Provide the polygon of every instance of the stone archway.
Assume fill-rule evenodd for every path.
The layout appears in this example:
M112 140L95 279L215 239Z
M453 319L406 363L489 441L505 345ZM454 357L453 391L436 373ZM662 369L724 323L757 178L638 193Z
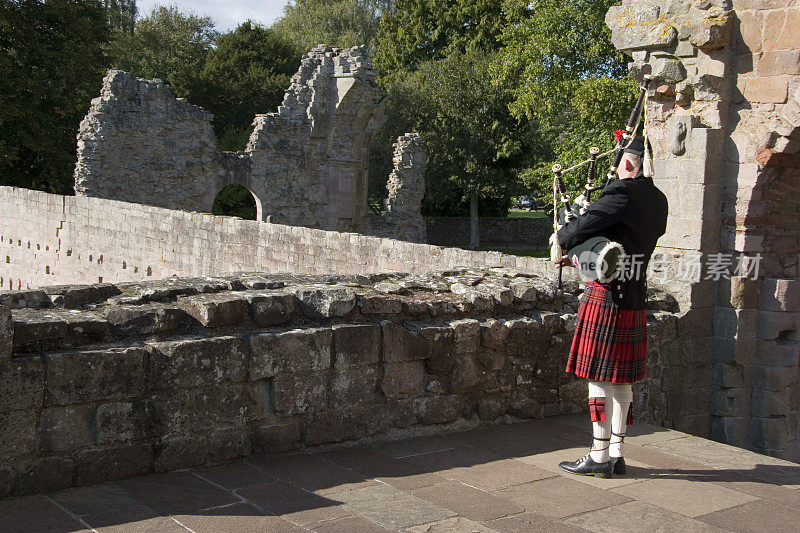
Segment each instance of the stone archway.
M248 220L263 221L263 216L262 203L256 194L249 188L244 185L237 183L231 183L221 188L214 198L211 211L214 215L235 216Z

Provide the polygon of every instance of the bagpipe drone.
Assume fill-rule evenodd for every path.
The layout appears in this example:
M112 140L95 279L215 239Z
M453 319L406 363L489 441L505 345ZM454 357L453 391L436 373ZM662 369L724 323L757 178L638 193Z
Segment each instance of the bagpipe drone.
M562 259L563 255L556 232L563 226L580 215L584 214L591 204L591 196L593 192L603 189L614 177L624 152L636 137L636 133L644 115L644 143L643 174L650 177L653 175L652 166L652 155L647 138L646 100L650 80L649 76L645 76L639 95L624 131L618 132L616 147L601 154L597 147L591 147L589 158L563 170L558 162L551 167L554 175L554 233L551 239L551 261L559 263L559 290L561 289ZM618 277L625 258L625 251L620 244L602 236L595 236L569 249L566 256L578 270L582 279L592 279L604 284ZM573 202L567 191L563 175L584 166L588 165L587 180L583 191ZM608 171L605 183L596 186L595 181L597 160L614 153L615 154ZM564 205L558 210L558 196Z

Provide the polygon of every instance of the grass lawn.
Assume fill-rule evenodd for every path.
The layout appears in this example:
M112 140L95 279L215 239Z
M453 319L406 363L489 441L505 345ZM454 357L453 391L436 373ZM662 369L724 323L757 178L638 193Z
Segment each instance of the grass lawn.
M508 210L508 218L547 218L547 213L540 211L529 211L522 209L517 209L513 208Z

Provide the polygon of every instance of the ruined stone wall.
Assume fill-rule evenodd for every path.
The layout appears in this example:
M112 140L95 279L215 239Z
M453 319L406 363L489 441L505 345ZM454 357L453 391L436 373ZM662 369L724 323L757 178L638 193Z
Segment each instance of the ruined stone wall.
M255 197L258 220L339 231L360 231L368 211L367 193L370 143L385 120L382 105L383 95L375 82L377 75L364 46L343 50L321 46L305 55L277 112L256 115L253 124L254 130L244 151L223 153L216 144L209 112L175 97L169 88L158 80L147 81L113 69L105 78L100 97L95 98L78 134L78 161L75 171L75 194L199 212L210 212L215 198L222 188L233 183L246 186ZM406 168L404 215L386 217L383 235L410 234L416 241L424 227L410 223L419 216L420 199L413 194L424 171L424 154L420 151L406 154L419 169ZM394 188L400 188L397 175Z
M714 353L710 369L709 435L714 439L795 460L800 459L800 350L796 341L797 317L794 305L800 237L795 219L800 206L795 194L800 166L800 106L800 4L796 1L749 0L659 1L625 1L609 11L607 19L615 46L632 56L631 73L638 79L650 73L655 81L648 100L649 132L654 151L657 184L670 199L670 218L662 249L677 255L691 251L703 252L705 261L760 254L761 260L746 260L744 268L759 266L757 281L741 276L708 280L704 269L702 280L687 283L674 278L668 282L684 295L685 301L700 322L713 324L702 347Z
M178 276L222 275L239 272L348 273L408 272L419 273L460 266L473 267L505 266L543 275L554 275L555 269L546 260L506 255L495 252L478 252L420 244L358 234L328 231L173 210L97 198L64 196L10 187L0 187L4 213L0 220L0 289L21 289L69 283L126 282ZM568 268L566 276L575 274Z
M563 371L574 325L579 293L573 282L564 295L556 295L552 281L505 269L442 272L425 277L402 275L295 276L259 274L127 284L53 287L38 291L0 292L0 378L5 387L0 399L0 496L21 495L218 462L242 456L362 439L388 438L409 427L439 426L435 431L586 410L586 382ZM681 387L681 356L674 348L682 317L655 310L649 314L650 350L646 380L637 384L636 419L658 423L670 415L670 396ZM663 295L654 301L656 309L671 304Z
M393 170L387 182L388 195L385 200L380 216L368 216L360 232L372 235L395 238L406 241L422 243L428 242L426 224L421 214L420 208L425 191L424 171L426 167L425 154L420 136L411 132L399 137L394 145Z

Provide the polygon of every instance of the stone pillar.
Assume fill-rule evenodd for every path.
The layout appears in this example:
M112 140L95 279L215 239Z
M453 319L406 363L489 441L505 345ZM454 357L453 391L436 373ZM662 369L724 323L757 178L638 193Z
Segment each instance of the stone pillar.
M394 146L394 168L387 182L388 197L384 202L384 208L382 216L391 229L389 236L402 240L424 243L427 239L425 222L421 214L420 208L425 189L424 173L426 164L425 159L425 154L420 136L415 133L407 133L399 137Z
M800 7L763 0L645 1L626 0L609 10L607 20L615 46L632 56L631 73L636 79L651 73L655 82L647 107L656 168L655 180L670 199L670 219L667 234L661 240L659 249L675 256L700 251L707 265L714 260L726 260L742 269L735 276L713 277L705 268L695 280L668 279L686 312L679 322L679 333L689 341L683 355L697 391L668 399L674 416L668 423L695 432L702 429L699 419L705 407L709 435L715 439L790 459L800 458L800 391L795 297L800 249L800 226L795 222L800 203L797 185L800 168ZM696 380L704 365L712 372L709 380Z

